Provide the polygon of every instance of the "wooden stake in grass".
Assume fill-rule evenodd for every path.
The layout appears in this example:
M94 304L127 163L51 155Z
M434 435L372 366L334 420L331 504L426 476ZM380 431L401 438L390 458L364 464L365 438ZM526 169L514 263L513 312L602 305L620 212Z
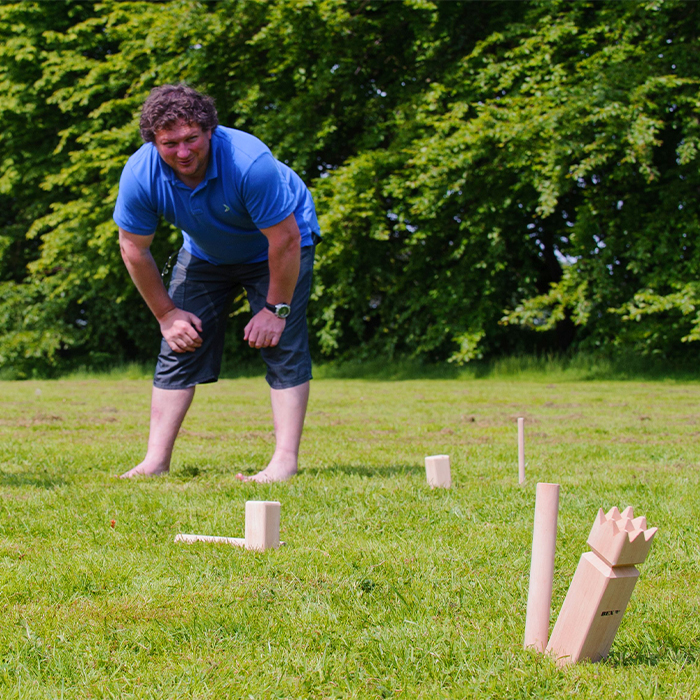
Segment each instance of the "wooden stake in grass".
M174 542L192 543L197 542L222 543L242 547L248 550L263 551L270 549L275 549L284 544L279 538L281 504L277 502L259 501L247 501L245 507L245 538L238 538L202 535L188 534L177 534Z
M436 455L434 456L429 456L425 458L426 474L428 484L433 488L451 488L451 480L450 459L448 455Z
M657 528L647 529L645 517L634 518L633 510L631 506L622 513L615 507L606 514L600 509L587 542L593 551L583 554L564 602L547 647L546 651L555 656L559 665L567 665L586 658L596 662L607 656L636 583L639 573L634 564L642 563L647 555Z
M552 594L560 484L538 483L536 489L535 515L534 521L530 576L525 629L524 648L532 647L541 652L545 650L549 634L550 610Z
M523 484L525 480L525 467L524 444L524 418L520 416L517 420L518 430L518 454L519 476L519 484Z

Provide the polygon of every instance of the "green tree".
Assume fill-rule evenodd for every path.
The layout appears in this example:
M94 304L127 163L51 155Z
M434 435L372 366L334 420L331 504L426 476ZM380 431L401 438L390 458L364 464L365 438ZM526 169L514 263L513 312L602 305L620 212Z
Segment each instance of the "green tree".
M157 348L158 339L150 316L137 298L120 259L115 227L111 219L120 173L128 155L140 145L137 121L138 108L153 83L179 80L188 63L191 35L198 33L201 23L189 20L189 13L199 14L189 3L158 5L150 3L107 2L100 4L70 1L63 3L10 3L0 6L0 35L6 39L0 58L0 78L15 99L2 101L0 132L6 159L3 194L12 204L1 236L14 242L22 257L10 257L11 246L3 246L0 316L0 366L11 366L19 373L54 367L69 361L96 363L142 357ZM156 258L164 261L178 236L165 225L154 248ZM18 46L26 60L17 67ZM181 31L180 21L190 30Z
M629 3L530 2L526 17L485 38L401 111L396 136L385 152L368 152L351 159L319 188L327 228L343 233L321 271L327 295L342 300L334 310L326 306L322 337L330 348L392 349L465 361L482 353L516 349L532 338L511 332L516 327L548 332L550 347L564 347L575 337L578 347L622 346L646 352L677 352L681 338L696 338L697 219L697 140L698 118L697 4L681 2ZM370 273L359 276L356 261Z
M549 125L550 148L542 148L541 181L535 183L540 196L533 228L538 232L552 227L557 230L557 248L563 267L561 278L539 294L527 297L507 314L505 321L545 330L568 317L576 326L579 346L591 348L614 346L644 353L679 354L682 340L696 339L698 332L695 284L699 271L698 230L698 131L700 111L697 37L700 20L697 3L675 2L618 3L559 5L553 14L547 9L535 27L539 36L551 36L548 49L555 70L549 82L539 82L541 92L518 104L507 124L536 129L538 120ZM522 38L507 71L501 71L503 89L521 95L534 74L527 66L528 41ZM515 71L515 62L527 69Z
M129 154L138 147L137 111L148 90L158 83L186 80L216 97L222 122L253 131L271 145L279 156L312 181L334 170L350 156L383 148L394 130L394 109L425 89L434 73L465 50L464 27L470 26L473 44L486 17L495 16L492 6L476 12L460 3L437 5L427 2L335 2L241 0L215 3L81 2L52 3L48 15L45 2L6 3L0 7L0 34L7 40L0 61L0 73L16 100L4 102L2 125L17 121L26 132L27 111L42 109L41 130L25 133L25 144L5 142L8 162L24 164L4 190L13 203L27 174L24 147L35 164L32 191L26 190L2 231L12 236L23 259L13 265L7 254L0 314L0 364L21 369L75 360L95 362L106 356L115 359L150 356L157 340L156 328L128 280L119 258L111 210L116 196L119 172ZM156 245L156 257L163 260L177 244L178 234L164 226ZM20 43L28 57L24 76L16 72ZM323 316L325 301L320 300L314 313Z
M463 362L485 354L535 348L620 346L646 352L677 353L700 336L697 287L698 95L698 3L664 0L653 2L429 2L425 0L250 0L135 2L66 1L0 3L0 153L0 365L26 373L71 363L151 358L158 344L158 330L121 264L112 213L122 166L140 144L137 125L139 106L153 85L184 80L216 97L222 123L254 132L312 185L324 229L311 316L316 354L332 357L410 354L425 359ZM179 232L164 224L153 247L161 263L179 245ZM232 345L240 340L240 316L232 324Z

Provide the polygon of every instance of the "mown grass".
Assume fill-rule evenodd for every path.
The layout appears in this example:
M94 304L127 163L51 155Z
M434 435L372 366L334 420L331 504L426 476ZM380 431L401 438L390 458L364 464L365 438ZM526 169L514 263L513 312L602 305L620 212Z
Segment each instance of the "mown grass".
M146 379L77 377L56 381L3 382L0 421L0 697L7 698L512 698L700 698L699 455L700 383L673 381L580 381L565 373L542 375L533 371L524 378L383 380L326 378L314 381L299 476L288 484L260 486L236 482L235 473L262 468L273 446L266 387L261 377L226 380L199 389L178 447L170 477L126 482L112 478L141 459L146 438L150 382ZM548 659L522 649L536 481L555 481L562 485L553 610L557 615L598 507L632 506L660 529L607 662L559 669ZM274 499L282 502L282 549L258 554L216 545L175 545L176 532L243 536L245 500ZM424 456L450 453L455 488L431 491L425 484ZM527 484L517 486L516 417L526 416Z

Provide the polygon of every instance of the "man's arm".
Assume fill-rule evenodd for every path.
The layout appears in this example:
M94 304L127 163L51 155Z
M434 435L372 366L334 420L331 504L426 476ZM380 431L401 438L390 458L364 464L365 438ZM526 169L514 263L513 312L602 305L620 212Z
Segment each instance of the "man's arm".
M153 236L134 235L119 227L119 238L121 254L128 271L136 287L159 323L163 337L174 352L192 352L203 343L198 333L202 331L201 321L197 316L176 307L166 290L159 271L150 251Z
M270 280L267 298L267 302L274 305L280 303L293 304L293 294L299 273L301 250L301 235L293 213L278 224L261 230L268 240L268 260L270 275ZM268 309L264 308L251 319L245 329L244 338L252 348L271 347L277 345L285 326L286 321L278 318Z

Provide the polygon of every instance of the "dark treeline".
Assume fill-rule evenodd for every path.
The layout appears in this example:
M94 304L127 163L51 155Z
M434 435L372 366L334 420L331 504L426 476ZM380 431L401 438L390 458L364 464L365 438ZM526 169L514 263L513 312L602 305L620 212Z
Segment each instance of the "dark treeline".
M223 124L253 132L302 175L314 192L323 232L310 318L316 359L413 356L422 360L459 362L513 352L614 349L674 358L692 353L700 336L698 214L700 187L700 7L678 0L586 2L582 1L250 0L131 2L65 1L0 3L0 366L21 376L81 363L93 365L154 357L159 330L131 283L121 261L111 215L122 165L140 143L137 125L139 106L153 85L184 81L214 96ZM163 224L153 251L160 264L179 246L180 233ZM247 313L243 298L233 312L229 342L236 353Z

